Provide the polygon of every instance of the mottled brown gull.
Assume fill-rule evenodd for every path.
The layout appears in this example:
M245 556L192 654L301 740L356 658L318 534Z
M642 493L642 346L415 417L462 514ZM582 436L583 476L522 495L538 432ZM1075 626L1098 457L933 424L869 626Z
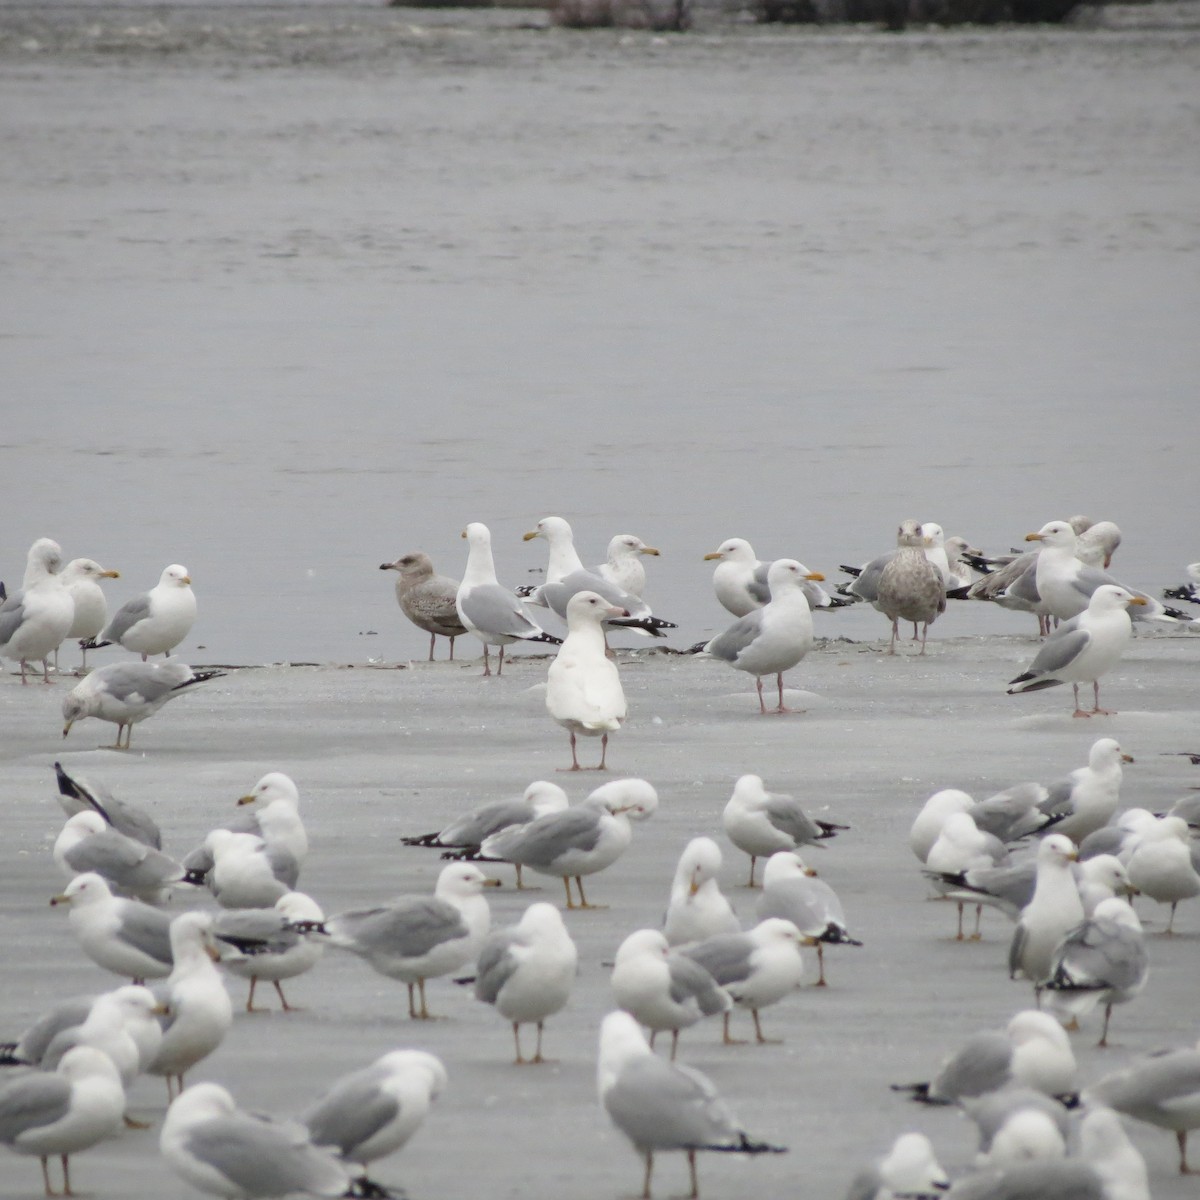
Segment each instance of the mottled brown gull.
M924 551L925 539L919 523L912 519L905 519L900 525L897 535L898 551L880 573L878 588L878 606L892 622L892 631L888 654L894 654L900 619L921 625L921 655L925 654L928 627L946 609L945 583L937 567L929 560Z
M404 555L392 562L380 564L380 570L393 570L399 573L395 585L396 598L402 612L418 628L430 634L429 661L433 661L436 637L443 636L449 640L449 659L453 661L455 638L468 632L458 614L456 603L459 581L437 574L428 555L418 550Z

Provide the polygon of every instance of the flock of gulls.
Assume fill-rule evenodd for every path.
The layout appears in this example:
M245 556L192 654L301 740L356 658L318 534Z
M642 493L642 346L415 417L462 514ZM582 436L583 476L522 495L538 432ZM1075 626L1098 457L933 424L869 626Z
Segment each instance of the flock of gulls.
M128 1092L144 1074L163 1078L168 1106L157 1133L164 1166L200 1192L237 1200L294 1195L384 1197L400 1193L374 1176L417 1133L449 1082L444 1062L424 1049L396 1049L320 1085L305 1108L286 1117L246 1111L219 1082L187 1082L199 1063L219 1077L223 1043L236 1018L230 978L246 981L246 1014L265 984L289 1014L285 983L351 955L406 988L409 1020L430 1020L440 987L460 985L493 1010L511 1035L514 1066L542 1065L545 1028L569 1004L584 969L571 929L591 907L583 881L613 867L660 805L656 788L643 778L612 779L573 804L558 783L536 780L518 797L495 799L402 840L446 859L431 893L379 899L373 906L330 914L298 885L310 852L295 781L272 770L239 799L232 815L177 859L149 813L60 763L55 781L65 820L46 867L66 881L54 897L83 956L121 985L58 1003L0 1051L0 1144L40 1161L45 1195L56 1195L53 1160L70 1195L72 1157L139 1124L127 1110ZM1029 1004L1001 1028L981 1030L920 1082L880 1081L923 1106L955 1106L979 1131L973 1165L951 1181L926 1134L911 1130L851 1182L846 1200L1150 1200L1150 1173L1122 1122L1144 1122L1175 1134L1180 1172L1189 1172L1187 1133L1200 1127L1200 1044L1182 1046L1085 1081L1069 1035L1096 1020L1104 1047L1115 1010L1151 990L1146 906L1164 906L1163 945L1174 935L1178 907L1200 897L1200 801L1186 797L1164 813L1120 805L1125 752L1113 737L1099 738L1085 763L1054 783L1021 782L981 801L956 788L935 792L914 816L909 843L929 892L957 912L956 941L978 940L984 907L1012 923L1008 956L994 970L1030 984ZM626 932L607 963L613 1008L599 1023L596 1079L600 1107L642 1161L642 1197L651 1197L657 1154L681 1152L694 1198L700 1152L771 1156L787 1149L746 1130L708 1077L680 1062L682 1033L720 1016L720 1044L770 1044L765 1013L804 986L829 987L826 958L861 946L835 889L811 868L812 853L851 831L745 773L735 783L717 827L682 846L659 924ZM1037 548L991 559L935 525L901 522L894 549L854 568L831 594L799 559L760 561L747 541L731 538L712 552L714 594L733 619L720 634L693 648L754 678L760 714L787 713L783 678L814 645L812 612L868 602L890 623L889 655L908 624L924 655L929 628L953 601L981 599L1036 616L1041 647L1009 684L1011 693L1072 684L1075 717L1101 716L1100 681L1118 662L1137 618L1181 623L1191 618L1107 574L1120 531L1081 519L1049 522L1027 538ZM435 641L473 634L484 646L484 675L503 672L505 647L524 640L557 646L546 675L546 711L570 736L571 771L579 771L578 737L600 739L599 768L628 711L609 635L629 629L656 638L675 626L649 609L643 560L660 552L631 534L613 538L605 564L584 566L566 520L547 516L524 536L549 545L544 583L518 592L498 583L487 526L467 525L467 564L461 582L438 575L426 554L412 552L390 563L402 613ZM100 582L118 574L40 538L30 549L23 584L0 604L0 654L19 665L20 687L51 674L61 643L78 638L84 676L63 698L64 735L88 716L117 725L116 749L128 749L132 727L193 686L220 675L170 658L196 619L189 572L170 564L155 587L109 614ZM562 882L564 906L536 900L511 925L494 928L488 894L506 864L523 890L530 874ZM753 920L747 923L721 889L722 838L746 858ZM1199 604L1200 563L1168 598ZM88 670L86 653L119 646L134 657ZM561 639L538 623L539 608L566 621ZM769 709L763 681L774 681L777 704Z

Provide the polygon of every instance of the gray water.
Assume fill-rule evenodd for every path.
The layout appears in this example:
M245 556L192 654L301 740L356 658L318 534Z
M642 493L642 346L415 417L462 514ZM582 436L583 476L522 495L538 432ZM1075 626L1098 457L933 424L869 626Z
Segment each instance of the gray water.
M931 519L993 551L1049 520L1081 512L1122 525L1118 574L1147 590L1175 583L1200 550L1194 535L1198 284L1196 69L1200 30L1189 14L1160 29L1139 9L1113 11L1094 28L926 31L760 29L712 17L687 37L547 30L542 12L446 12L356 7L5 5L0 8L0 263L5 411L0 457L5 497L0 576L19 579L27 544L43 534L121 571L113 602L150 586L169 561L191 569L201 615L181 653L202 662L341 661L422 656L427 640L402 621L380 563L419 546L448 574L462 572L466 521L491 525L501 580L516 585L544 565L544 545L519 536L549 512L571 520L585 561L598 561L611 534L632 531L661 548L647 593L658 612L680 623L679 646L723 624L701 556L729 536L749 537L763 557L790 554L830 576L889 547L899 518ZM1025 631L1022 619L960 604L936 628L941 635ZM818 633L870 639L884 632L877 613L819 617Z

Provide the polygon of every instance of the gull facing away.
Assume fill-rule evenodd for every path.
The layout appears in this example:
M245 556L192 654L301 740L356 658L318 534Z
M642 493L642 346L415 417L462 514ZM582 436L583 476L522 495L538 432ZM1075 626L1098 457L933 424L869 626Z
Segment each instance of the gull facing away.
M454 640L468 631L458 614L456 603L459 581L437 574L427 553L416 551L403 555L393 562L381 564L379 570L394 570L399 573L395 583L395 593L400 609L412 624L430 634L429 661L434 661L436 636L443 636L449 640L449 660L454 661Z
M43 682L50 685L49 659L67 635L74 618L74 603L61 577L63 563L61 547L49 538L40 538L33 543L28 553L23 586L0 603L0 657L19 662L22 685L27 684L27 665L41 660L43 667Z
M1077 616L1065 622L1046 640L1029 668L1010 681L1009 695L1039 690L1068 682L1072 684L1075 701L1074 717L1089 717L1093 715L1113 715L1113 711L1099 708L1099 679L1117 664L1132 635L1128 606L1145 604L1143 599L1120 587L1103 584L1093 592L1086 609ZM1079 703L1079 686L1080 682L1092 682L1094 694L1094 708L1089 711L1082 710Z
M489 529L482 523L472 521L460 535L468 541L468 560L462 581L456 594L456 608L462 624L482 641L484 648L484 676L490 676L489 645L499 646L499 662L496 675L502 674L505 646L516 641L540 642L558 646L562 640L545 632L528 617L521 602L514 593L499 584L496 576Z
M113 579L121 577L119 571L105 568L92 559L80 558L70 561L62 571L61 579L74 604L74 618L66 636L71 639L79 639L81 643L82 659L82 670L86 672L87 650L82 643L96 637L104 626L107 618L107 599L98 581L102 579Z
M878 607L893 622L888 653L894 655L900 619L921 625L921 655L925 655L928 627L946 608L946 585L942 574L926 555L924 548L926 540L919 522L907 518L900 525L897 534L897 552L881 570L878 585Z
M658 930L642 929L628 935L617 950L610 983L617 1005L650 1030L649 1043L652 1049L657 1033L669 1030L672 1036L670 1058L676 1057L680 1031L693 1025L705 1017L727 1012L733 1006L730 996L699 963L682 952L672 951L664 935Z
M758 858L765 858L781 850L794 850L803 845L816 845L850 827L831 822L817 821L807 816L798 802L791 795L766 792L762 778L755 774L745 774L736 781L732 795L722 814L723 829L732 843L751 857L748 887L755 888L755 866Z
M351 1174L330 1149L315 1147L301 1124L241 1110L225 1087L212 1083L199 1083L183 1091L169 1106L160 1135L160 1153L172 1172L199 1190L231 1200L251 1200L297 1194L334 1197L350 1194Z
M187 636L195 620L197 608L190 575L182 564L171 564L162 571L158 584L147 592L127 602L115 613L99 636L82 645L84 649L94 649L118 643L126 649L140 654L143 662L156 653L166 656Z
M626 609L613 606L595 591L585 590L572 595L566 606L568 632L547 672L546 707L551 717L568 731L572 756L571 772L581 770L577 755L577 736L601 737L601 756L596 770L605 770L609 734L619 729L627 714L627 705L615 662L607 656L602 625L606 616L627 613Z
M650 1200L654 1157L656 1152L678 1150L687 1154L692 1200L699 1196L695 1154L702 1150L751 1154L784 1152L783 1148L752 1140L720 1098L712 1082L698 1071L662 1060L653 1053L632 1016L620 1011L607 1014L601 1024L597 1081L601 1103L616 1127L628 1138L645 1162L643 1200Z
M763 696L763 677L774 673L777 677L778 705L772 712L781 714L790 712L783 702L783 673L799 663L812 646L813 634L811 610L803 589L804 580L823 579L820 574L808 572L795 559L780 559L771 564L767 576L772 597L764 607L750 612L703 647L703 652L727 662L735 668L754 675L762 716L768 713Z
M481 858L519 864L541 874L563 878L568 909L602 907L588 904L581 877L604 870L618 859L632 842L631 820L646 820L658 807L657 791L645 780L632 778L612 781L596 789L580 804L520 826L513 826L487 838L481 846ZM581 903L575 905L569 880L575 879Z
M410 1019L430 1019L425 992L425 980L452 973L475 958L490 926L490 910L482 888L500 885L470 863L452 863L441 870L433 896L404 896L373 908L349 911L326 920L324 927L333 946L363 958L377 973L406 983ZM415 1003L419 992L420 1007Z
M300 1116L314 1144L334 1150L343 1162L361 1172L355 1181L361 1191L370 1196L371 1184L365 1173L369 1164L404 1147L422 1126L432 1106L447 1086L447 1074L441 1059L421 1050L401 1049L388 1052L368 1066L342 1076Z
M224 676L224 672L213 670L197 670L178 662L156 663L113 663L93 671L71 690L64 699L62 709L64 720L63 738L77 721L92 717L118 725L117 739L111 749L129 749L133 725L146 719L188 687ZM125 735L124 746L120 742L123 731Z
M63 1173L63 1195L72 1195L69 1171L69 1157L119 1133L125 1110L125 1092L117 1069L109 1055L91 1046L78 1046L65 1053L54 1073L26 1073L0 1089L0 1141L18 1154L38 1156L41 1163L45 1196L58 1196L50 1181L49 1157L60 1157Z
M54 762L58 791L58 800L67 817L89 810L96 812L116 831L158 850L162 848L161 832L156 822L146 810L118 799L105 786L75 773L69 773L60 762Z
M900 1135L885 1156L857 1174L843 1200L892 1200L896 1197L932 1197L948 1189L950 1181L937 1159L929 1139L923 1134L913 1132Z
M1190 837L1188 825L1182 817L1169 815L1147 823L1128 862L1129 881L1133 887L1157 902L1171 904L1170 916L1164 933L1172 935L1176 909L1180 902L1200 896L1200 845Z
M540 902L529 906L516 924L489 934L480 952L474 984L475 997L492 1006L510 1022L515 1046L515 1065L543 1064L542 1043L545 1019L561 1010L568 1002L577 971L578 953L558 910L548 903ZM536 1023L536 1048L531 1060L523 1057L520 1040L520 1025Z
M673 946L699 941L716 934L741 932L741 925L729 901L721 892L718 877L722 863L721 851L716 842L705 836L690 840L679 858L672 884L663 929L667 942Z

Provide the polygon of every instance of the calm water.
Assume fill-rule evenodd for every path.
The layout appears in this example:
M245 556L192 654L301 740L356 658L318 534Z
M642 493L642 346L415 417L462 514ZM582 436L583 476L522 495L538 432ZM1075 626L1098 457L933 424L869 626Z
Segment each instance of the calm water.
M569 518L588 562L620 531L660 545L648 595L686 645L722 622L701 556L728 536L747 536L764 556L792 555L829 574L889 547L897 520L912 514L999 550L1049 519L1083 511L1125 529L1118 573L1148 589L1176 582L1195 558L1197 251L1196 31L1131 29L914 33L767 31L717 23L682 39L541 30L541 14L330 8L24 6L0 6L0 155L4 516L0 575L17 579L28 543L41 534L123 571L114 601L149 586L172 560L192 570L202 615L184 651L198 661L349 660L422 654L425 638L402 622L378 563L420 546L449 574L462 571L467 520L492 526L500 578L515 585L544 564L544 545L519 536L548 512ZM939 634L1024 630L1015 617L958 605ZM819 620L819 632L875 637L883 618L860 612Z

